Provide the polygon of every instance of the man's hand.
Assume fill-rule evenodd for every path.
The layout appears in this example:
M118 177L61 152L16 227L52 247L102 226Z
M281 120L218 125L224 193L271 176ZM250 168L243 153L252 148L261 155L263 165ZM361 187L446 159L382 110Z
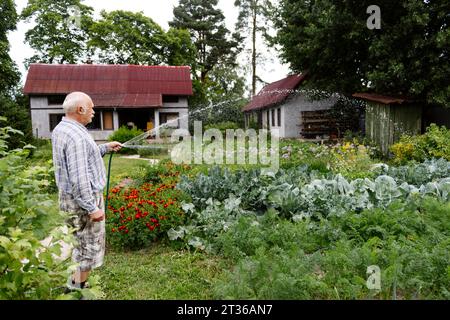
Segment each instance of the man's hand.
M122 144L119 142L115 141L113 142L107 143L108 151L113 151L117 152L118 151L122 148Z
M92 222L99 222L105 219L105 215L103 210L101 209L98 210L90 214L89 216Z

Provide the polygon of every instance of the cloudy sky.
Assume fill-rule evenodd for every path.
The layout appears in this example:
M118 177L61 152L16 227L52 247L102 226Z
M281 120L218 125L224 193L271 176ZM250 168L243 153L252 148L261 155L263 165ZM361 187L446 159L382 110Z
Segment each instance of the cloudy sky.
M121 0L84 0L83 4L93 7L95 12L94 17L98 19L101 9L108 11L117 10L126 10L136 12L143 11L145 15L151 18L156 22L164 29L168 30L168 21L171 21L173 17L173 8L178 4L178 0L129 0L125 1ZM33 56L33 51L28 45L24 43L25 32L33 26L20 21L17 25L17 30L9 33L9 39L11 48L10 54L18 66L22 74L22 80L26 72L23 63L24 59ZM264 70L260 70L259 74L262 79L267 82L272 82L284 78L289 72L288 66L281 64L276 55L275 51L271 50L267 56L273 60L265 63ZM237 8L233 7L234 0L219 0L219 7L223 12L226 18L226 24L229 30L233 30L238 14ZM20 13L26 5L28 0L15 0L17 13ZM243 57L239 59L242 61Z

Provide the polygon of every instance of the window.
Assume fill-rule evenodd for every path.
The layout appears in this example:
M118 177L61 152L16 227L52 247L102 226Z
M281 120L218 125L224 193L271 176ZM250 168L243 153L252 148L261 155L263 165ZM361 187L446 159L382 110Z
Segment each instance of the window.
M112 130L114 129L113 122L113 112L111 111L102 111L103 117L103 130Z
M270 126L270 112L268 109L266 112L266 116L267 128L271 127Z
M179 122L178 117L179 119L179 114L177 113L159 113L160 125L167 123L168 126L174 128L179 128Z
M179 101L179 97L177 96L171 96L163 95L163 103L178 103Z
M47 97L48 103L48 105L62 105L64 101L66 96L64 95L52 95L54 96L49 96Z
M275 111L273 108L271 111L271 115L272 121L271 119L272 123L272 126L276 126L275 121Z
M278 126L282 127L281 126L281 108L278 108L277 111L277 116Z
M50 131L53 131L54 129L57 125L62 119L64 115L65 114L49 114L49 125Z

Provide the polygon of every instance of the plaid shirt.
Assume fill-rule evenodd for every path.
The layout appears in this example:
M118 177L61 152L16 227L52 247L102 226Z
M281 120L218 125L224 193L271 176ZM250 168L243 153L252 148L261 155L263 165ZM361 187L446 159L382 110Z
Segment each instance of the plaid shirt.
M62 121L57 125L53 131L52 136L53 162L55 167L55 173L56 183L60 193L71 195L78 205L89 213L92 213L98 209L94 193L102 193L106 183L106 176L104 163L102 157L107 152L107 148L106 144L97 146L87 129L81 124L73 120L63 117Z

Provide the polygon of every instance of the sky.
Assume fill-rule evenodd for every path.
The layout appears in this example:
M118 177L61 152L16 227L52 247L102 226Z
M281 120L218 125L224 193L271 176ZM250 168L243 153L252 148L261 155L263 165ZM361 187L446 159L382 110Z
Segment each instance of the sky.
M107 11L120 10L124 10L136 12L141 11L147 16L151 18L165 30L169 28L168 23L173 17L173 8L178 5L178 0L129 0L125 1L121 0L86 0L81 3L94 8L94 18L98 18L102 9ZM10 43L10 54L12 58L17 64L22 75L22 82L24 82L26 72L23 61L33 55L33 50L24 42L25 36L25 32L33 26L31 23L27 23L20 21L17 25L17 30L10 32L8 36ZM268 83L276 81L286 77L289 73L289 69L287 65L281 63L273 49L265 54L273 61L267 61L258 74L262 80ZM236 22L238 14L238 10L233 4L234 0L219 0L219 7L222 11L226 19L226 26L230 31L234 30L234 26ZM28 0L15 0L16 5L16 9L19 14L26 5ZM244 64L244 58L242 54L238 61ZM257 89L261 89L261 84ZM246 78L250 79L250 75Z

